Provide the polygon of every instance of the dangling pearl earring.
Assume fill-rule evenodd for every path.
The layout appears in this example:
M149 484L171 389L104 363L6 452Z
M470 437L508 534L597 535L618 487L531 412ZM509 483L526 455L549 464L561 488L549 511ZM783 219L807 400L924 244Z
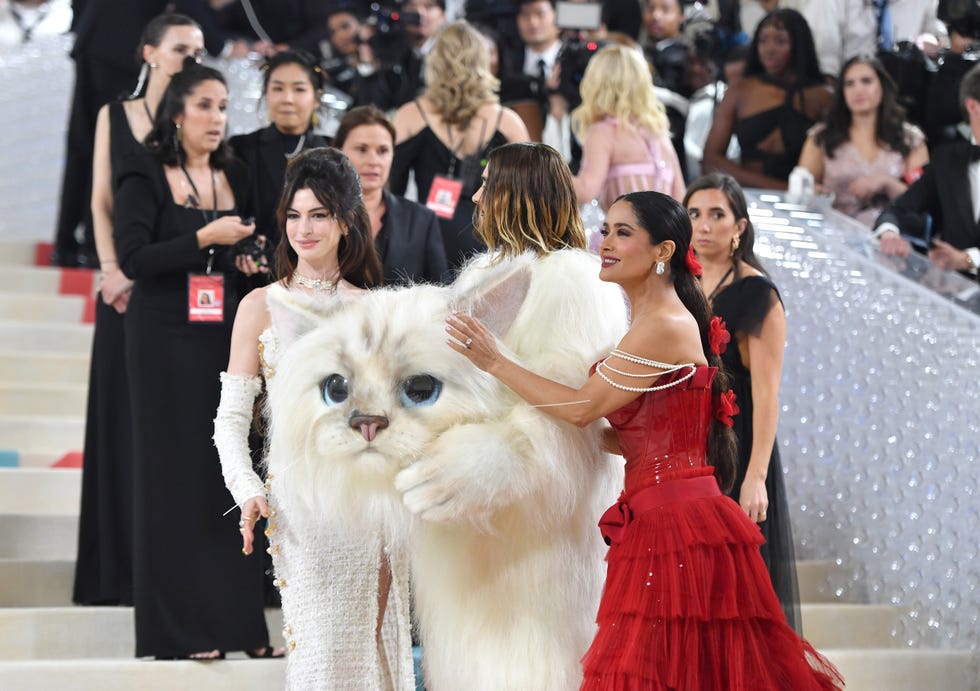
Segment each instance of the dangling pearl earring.
M661 275L664 273L665 269L665 264L663 261L659 261L656 265L656 267L655 271L657 275Z

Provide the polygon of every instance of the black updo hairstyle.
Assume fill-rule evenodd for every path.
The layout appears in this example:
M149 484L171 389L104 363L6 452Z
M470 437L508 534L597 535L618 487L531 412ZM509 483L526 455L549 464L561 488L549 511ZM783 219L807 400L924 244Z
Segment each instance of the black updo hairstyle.
M327 212L341 223L346 232L340 239L338 250L340 276L356 286L370 288L381 284L382 266L376 252L369 215L364 205L358 173L345 155L334 147L319 147L303 151L288 163L283 190L276 212L281 238L276 253L277 280L287 284L296 268L298 256L289 243L286 227L286 214L298 190L309 189Z
M173 76L164 94L156 114L154 126L145 139L145 146L162 164L175 166L184 164L186 156L180 141L174 118L184 112L187 98L197 86L206 81L218 81L227 88L226 80L220 71L199 64L189 55L184 61L182 70ZM217 150L211 153L210 160L212 167L223 171L235 158L226 141L222 140Z
M199 24L191 18L181 14L173 13L166 13L154 17L146 26L140 38L135 55L136 63L141 67L138 84L129 98L136 98L142 95L146 85L150 67L143 59L143 51L146 46L159 47L165 35L171 27L182 26L190 26L200 30Z
M640 227L647 232L652 246L669 240L674 243L675 249L669 260L668 276L683 304L696 319L700 331L703 350L710 366L719 368L712 385L713 395L717 396L729 388L729 380L719 356L714 354L710 346L709 330L712 314L697 278L691 273L686 260L691 239L691 222L685 207L668 195L651 191L626 193L617 198L616 202L624 201L629 203ZM733 429L712 416L709 432L707 462L715 467L716 477L723 491L730 489L734 481L737 452L736 441Z

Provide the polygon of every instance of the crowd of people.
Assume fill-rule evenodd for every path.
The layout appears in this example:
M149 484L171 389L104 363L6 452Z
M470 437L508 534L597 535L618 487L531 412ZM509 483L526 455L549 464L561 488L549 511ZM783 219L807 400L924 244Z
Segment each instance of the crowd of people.
M408 0L397 7L298 2L276 9L254 2L219 2L147 19L131 68L94 77L102 57L75 45L78 69L68 164L91 164L91 188L67 177L57 257L66 264L93 251L101 273L88 406L79 547L74 596L78 604L133 604L136 612L136 656L212 660L236 650L262 659L290 653L288 680L293 688L329 687L344 675L365 674L350 688L405 688L408 574L396 530L369 541L317 531L316 517L286 492L264 463L277 408L261 404L283 352L270 302L298 303L320 318L385 288L410 291L438 285L455 297L489 271L516 304L539 291L546 267L566 262L577 286L521 323L544 334L560 333L555 324L616 317L574 312L613 283L620 287L631 318L586 367L565 343L543 344L461 311L446 314L444 357L471 361L560 435L580 426L625 462L624 492L598 521L610 550L602 600L584 603L590 619L561 640L582 688L840 688L837 671L802 639L790 513L776 437L786 318L779 290L753 251L755 236L742 186L782 190L794 168L808 173L839 210L864 222L884 253L902 255L920 246L936 266L976 276L980 257L980 67L956 76L956 85L972 142L948 133L940 114L913 109L889 70L899 40L917 56L969 55L980 20L893 0L890 21L839 2L853 32L815 20L818 2L604 2L595 20L562 20L551 0L525 0L503 14L487 3ZM227 56L260 52L264 128L227 139L228 90L222 73L200 62L208 47ZM453 631L426 613L418 633L434 653L425 677L439 690ZM299 650L288 632L286 652L271 646L262 607L279 599L289 630L317 630ZM332 137L317 131L321 95L328 89L346 90L352 105ZM336 372L323 380L311 405L355 405L350 381ZM354 408L346 431L371 444L390 425L387 417ZM414 502L427 449L418 449L415 475L398 476L408 509L430 519ZM85 214L68 214L84 190L90 201L90 248L69 243ZM411 405L433 405L443 384L430 378L403 391ZM591 242L576 206L594 200L605 217ZM127 80L127 99L109 99L106 90ZM329 615L306 604L330 596Z

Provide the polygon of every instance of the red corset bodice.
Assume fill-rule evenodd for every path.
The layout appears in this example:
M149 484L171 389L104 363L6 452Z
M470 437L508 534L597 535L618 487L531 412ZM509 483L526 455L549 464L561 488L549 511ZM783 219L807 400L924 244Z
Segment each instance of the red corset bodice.
M625 491L627 496L638 489L668 480L712 474L714 469L706 465L707 438L712 415L712 381L717 371L715 367L699 366L692 377L663 390L643 393L632 402L608 415L608 420L617 433L621 449L626 460L625 475ZM685 369L660 378L654 384L659 386L681 378L691 370Z

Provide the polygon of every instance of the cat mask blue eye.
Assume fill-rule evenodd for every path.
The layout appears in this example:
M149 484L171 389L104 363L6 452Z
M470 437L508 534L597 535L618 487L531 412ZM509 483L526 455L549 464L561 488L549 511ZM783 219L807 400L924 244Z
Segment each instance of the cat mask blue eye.
M321 383L320 388L322 398L327 405L337 405L344 402L348 398L349 392L349 386L346 378L339 374L334 373L325 378Z
M400 393L400 401L404 407L415 407L426 406L434 404L441 394L442 382L431 375L423 374L410 377L402 383Z

